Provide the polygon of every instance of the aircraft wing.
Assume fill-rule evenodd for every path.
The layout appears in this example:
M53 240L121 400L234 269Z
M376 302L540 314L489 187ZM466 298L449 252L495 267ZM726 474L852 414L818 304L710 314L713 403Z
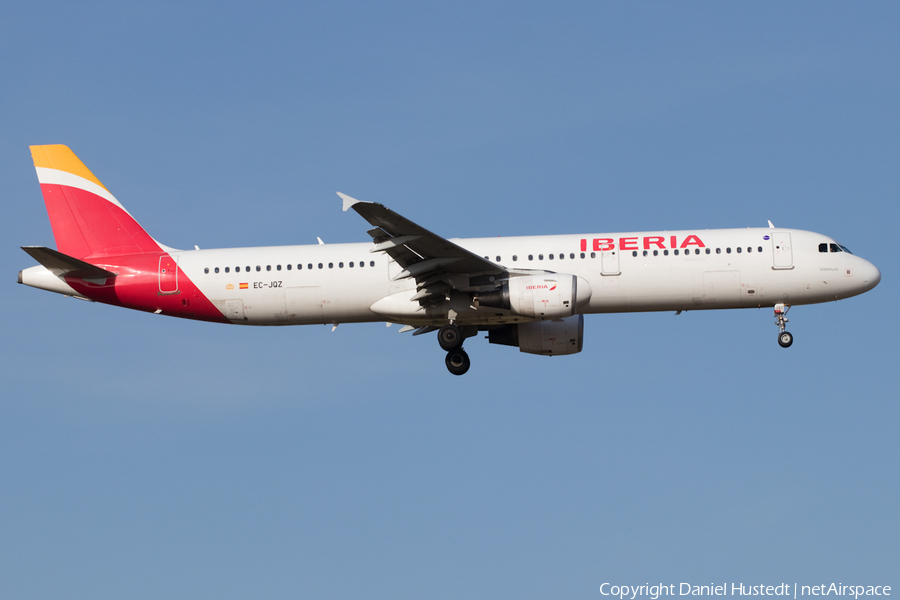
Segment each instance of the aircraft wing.
M433 233L378 203L360 201L338 192L343 201L343 211L352 208L374 227L368 231L375 245L370 252L385 252L403 269L394 279L414 277L420 290L412 299L425 302L436 297L443 298L444 293L451 289L470 291L483 286L493 287L493 281L506 276L507 272L503 267L483 257L476 255L446 239Z

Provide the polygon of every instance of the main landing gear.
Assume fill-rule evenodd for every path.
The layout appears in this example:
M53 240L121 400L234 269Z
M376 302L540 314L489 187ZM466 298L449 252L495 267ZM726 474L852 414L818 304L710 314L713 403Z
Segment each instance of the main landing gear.
M791 307L781 303L775 304L774 311L776 321L775 322L779 329L778 339L778 343L781 347L786 348L791 346L793 341L793 335L785 330L785 326L788 321L785 316Z
M458 375L463 375L469 370L470 364L470 360L468 355L462 348L462 346L465 336L459 327L451 323L440 328L438 332L438 340L441 348L447 351L445 363L451 374Z

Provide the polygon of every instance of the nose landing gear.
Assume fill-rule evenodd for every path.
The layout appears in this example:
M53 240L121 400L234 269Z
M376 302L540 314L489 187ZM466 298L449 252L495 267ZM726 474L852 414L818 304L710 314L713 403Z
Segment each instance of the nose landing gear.
M466 336L461 328L452 323L440 328L438 332L438 340L441 348L447 351L445 363L451 374L458 375L463 375L469 370L470 364L470 360L467 353L461 347Z
M793 341L793 337L791 333L787 332L785 328L787 322L786 315L790 308L790 307L782 303L774 305L775 323L779 327L778 341L779 345L784 348L790 347Z

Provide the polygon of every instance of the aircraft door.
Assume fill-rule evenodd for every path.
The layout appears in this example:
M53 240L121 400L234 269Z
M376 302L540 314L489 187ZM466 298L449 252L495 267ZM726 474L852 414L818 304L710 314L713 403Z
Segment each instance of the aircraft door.
M299 286L285 288L285 308L288 320L293 323L324 323L323 306L323 296L320 286Z
M177 265L178 255L173 255L165 254L160 257L158 270L159 294L174 294L178 293L178 269Z
M243 305L243 300L239 299L230 299L225 301L225 315L229 320L236 321L245 320Z
M619 256L618 251L614 250L601 252L601 271L603 276L620 275L619 260Z
M740 271L734 270L729 271L707 271L703 273L704 293L704 303L709 304L715 304L721 307L726 308L730 306L736 306L740 305L741 293Z
M789 269L793 268L792 258L791 239L790 233L784 232L777 232L772 236L774 269Z
M388 295L390 295L408 289L409 285L408 280L401 280L395 281L394 278L398 276L403 270L403 269L397 262L392 259L388 260L388 278L389 284Z

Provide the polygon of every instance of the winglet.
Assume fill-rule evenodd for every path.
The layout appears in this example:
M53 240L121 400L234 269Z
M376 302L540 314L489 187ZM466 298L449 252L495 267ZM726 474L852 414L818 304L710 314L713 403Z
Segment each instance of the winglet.
M360 202L360 201L353 198L340 192L336 192L339 197L343 200L343 211L347 212L346 211L354 205Z

